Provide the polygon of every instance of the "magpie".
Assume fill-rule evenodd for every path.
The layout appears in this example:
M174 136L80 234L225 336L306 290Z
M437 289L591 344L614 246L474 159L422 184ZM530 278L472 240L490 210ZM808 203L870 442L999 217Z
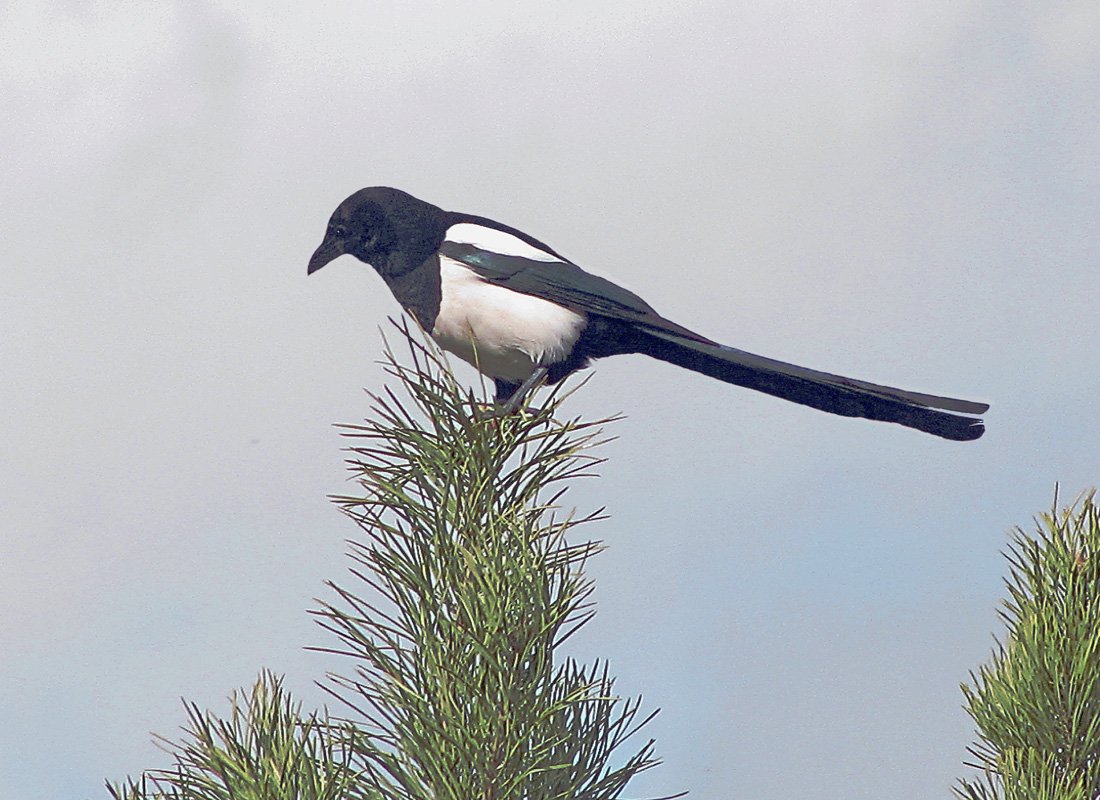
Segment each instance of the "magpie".
M988 404L907 391L801 367L722 345L665 318L631 291L590 273L531 235L483 216L447 211L392 187L367 187L350 195L332 213L322 242L308 262L307 275L346 253L375 268L400 304L441 347L473 365L495 382L496 400L512 410L540 380L552 384L589 364L592 359L621 354L640 353L725 381L835 414L891 422L951 440L974 440L985 432L982 421L971 416L986 412Z

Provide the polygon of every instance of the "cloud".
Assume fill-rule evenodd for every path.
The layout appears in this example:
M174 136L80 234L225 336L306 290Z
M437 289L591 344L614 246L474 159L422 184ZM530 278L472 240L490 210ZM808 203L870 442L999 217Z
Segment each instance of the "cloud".
M0 130L22 157L8 164L14 173L5 183L9 191L37 186L41 191L92 192L102 201L95 214L129 203L146 206L150 190L182 199L209 191L209 183L194 185L193 152L201 152L215 178L233 150L241 124L240 101L245 59L236 30L227 17L200 3L153 4L95 2L86 4L18 4L7 7L3 21L9 46L0 57L0 83L18 111L0 120ZM110 192L96 192L104 183L110 184Z
M620 688L677 709L661 736L694 744L692 721L702 712L733 750L744 727L714 716L739 701L754 714L753 742L784 742L786 720L845 718L853 739L792 760L775 793L813 796L799 776L849 757L863 721L890 727L938 748L903 768L939 788L963 753L956 720L923 719L918 730L845 697L846 684L808 710L789 700L766 662L741 681L705 670L786 625L773 651L792 680L815 680L794 644L846 623L846 639L818 642L822 662L843 671L852 641L868 652L892 625L914 630L905 679L920 683L927 662L959 681L975 659L937 636L945 618L983 629L992 624L1002 530L1046 505L1053 480L1090 481L1096 436L1093 281L1097 212L1097 54L1087 33L1097 14L1093 2L1006 11L988 4L580 3L523 6L483 0L462 6L440 1L400 5L353 2L271 9L263 4L7 4L0 84L16 110L0 119L4 143L0 376L0 507L0 651L13 654L1 683L24 721L50 725L10 747L0 795L71 796L150 759L144 730L172 731L180 693L209 704L310 639L301 609L340 568L340 539L351 532L323 496L346 488L332 421L354 421L364 410L360 386L378 384L376 327L396 306L376 276L350 260L305 282L304 265L335 203L362 184L392 183L448 206L499 217L536 234L594 271L616 278L677 320L741 347L866 378L994 400L987 438L967 450L782 404L637 358L609 359L576 400L578 413L628 412L603 477L574 499L615 514L599 531L613 546L598 562L601 607L587 653L608 654L631 676ZM91 739L112 744L83 758L71 792L42 782L40 764ZM655 775L656 793L697 785L678 757ZM712 765L714 785L729 785L727 752L704 741L693 758ZM808 622L794 606L766 602L774 594L820 601ZM877 758L905 760L897 742L881 744ZM891 698L897 671L867 692ZM940 591L939 613L923 614L922 599ZM115 709L102 731L94 698ZM896 788L884 770L868 796ZM859 614L878 613L865 636Z

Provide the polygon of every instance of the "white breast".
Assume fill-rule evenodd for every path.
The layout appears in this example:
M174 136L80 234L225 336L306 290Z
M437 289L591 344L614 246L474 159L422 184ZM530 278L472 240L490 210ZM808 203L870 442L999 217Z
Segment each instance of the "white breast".
M441 299L439 311L431 335L440 346L476 367L487 376L518 382L528 377L536 367L557 363L568 356L585 325L584 316L546 300L516 292L487 282L461 263L441 256Z

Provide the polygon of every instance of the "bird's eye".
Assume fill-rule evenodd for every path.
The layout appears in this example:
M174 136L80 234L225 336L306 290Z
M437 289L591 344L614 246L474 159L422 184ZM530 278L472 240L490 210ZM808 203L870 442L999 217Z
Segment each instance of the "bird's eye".
M341 238L345 238L347 235L347 229L342 226L337 226L333 228L333 233L336 237Z

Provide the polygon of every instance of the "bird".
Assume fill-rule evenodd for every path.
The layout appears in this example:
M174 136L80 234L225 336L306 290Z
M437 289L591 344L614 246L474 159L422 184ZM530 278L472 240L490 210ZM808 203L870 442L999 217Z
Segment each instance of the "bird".
M627 354L643 354L731 384L742 386L833 414L894 423L953 441L975 440L984 434L984 421L975 417L989 410L985 403L914 392L805 368L723 345L664 317L636 294L606 279L590 273L543 242L518 229L482 216L445 210L396 188L375 186L351 193L332 213L322 241L308 262L307 276L345 253L374 268L401 306L440 347L472 365L495 383L495 402L512 412L540 383L554 384L599 358Z

